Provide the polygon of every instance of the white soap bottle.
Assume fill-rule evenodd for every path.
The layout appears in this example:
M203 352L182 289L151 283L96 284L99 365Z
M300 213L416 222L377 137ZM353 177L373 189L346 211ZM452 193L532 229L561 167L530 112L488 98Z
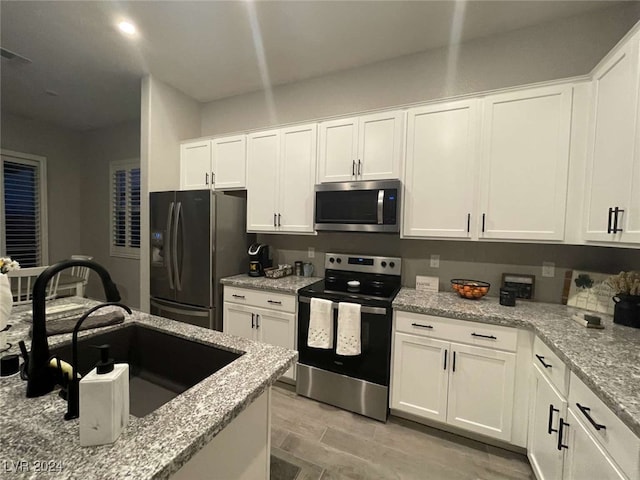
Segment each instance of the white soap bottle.
M79 386L79 406L80 446L92 446L113 443L119 436L121 432L129 423L129 364L114 364L114 360L109 357L109 344L98 347L101 352L101 360L92 371L81 379Z

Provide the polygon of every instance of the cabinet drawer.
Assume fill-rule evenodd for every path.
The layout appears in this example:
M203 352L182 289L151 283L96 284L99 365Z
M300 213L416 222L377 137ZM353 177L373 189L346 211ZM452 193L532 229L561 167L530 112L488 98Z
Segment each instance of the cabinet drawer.
M224 291L224 301L281 311L295 313L296 309L296 296L294 295L277 293L259 290L241 288L225 286Z
M552 350L537 337L535 337L533 349L533 363L539 367L544 373L554 386L563 396L567 396L569 388L569 370L564 363Z
M437 338L474 345L516 352L518 329L482 323L408 312L396 312L396 331L405 332L427 337Z
M575 415L611 456L630 479L640 479L640 440L582 381L572 372L570 376L569 407ZM594 424L599 425L599 429Z

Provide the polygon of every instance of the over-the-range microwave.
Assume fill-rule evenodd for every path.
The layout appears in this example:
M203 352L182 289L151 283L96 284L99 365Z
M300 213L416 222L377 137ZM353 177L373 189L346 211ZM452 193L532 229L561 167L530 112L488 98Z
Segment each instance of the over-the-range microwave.
M383 180L379 181L367 181L345 182L319 184L315 186L315 229L321 231L379 232L391 233L399 232L401 182L397 180Z

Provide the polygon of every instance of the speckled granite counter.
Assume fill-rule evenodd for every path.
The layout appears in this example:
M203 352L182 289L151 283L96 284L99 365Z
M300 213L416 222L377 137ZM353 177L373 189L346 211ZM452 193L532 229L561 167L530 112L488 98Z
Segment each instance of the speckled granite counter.
M56 391L41 397L29 399L25 396L26 383L16 375L0 379L0 460L6 462L25 461L31 471L14 472L9 463L0 464L2 478L24 478L133 479L166 478L176 471L213 438L284 373L298 359L295 351L256 342L138 312L126 318L125 324L137 323L176 335L235 352L245 352L241 357L143 418L131 417L130 424L114 444L96 447L79 447L78 420L65 421L66 402L59 398ZM9 323L13 324L7 339L13 344L12 351L16 353L19 339L29 339L27 334L31 321L31 311L29 307L15 307ZM62 465L62 471L52 470L49 474L35 472L35 461L51 461L53 465ZM70 340L70 333L49 338L49 344L53 345ZM57 303L80 302L90 305L97 303L86 299L73 298L53 301ZM102 328L100 332L121 328L121 326ZM97 330L88 330L80 335L94 334Z
M323 279L320 277L305 277L292 275L277 279L273 279L265 277L251 277L246 274L241 274L224 278L220 281L223 285L236 286L234 287L249 288L276 292L285 293L296 294L298 290Z
M485 297L479 300L462 299L454 293L425 294L409 288L402 288L393 304L394 310L413 312L500 325L530 329L562 359L572 371L588 385L636 435L640 436L640 330L614 324L611 317L603 316L604 330L587 329L570 320L571 315L579 310L563 305L518 301L516 307L500 306L497 298Z

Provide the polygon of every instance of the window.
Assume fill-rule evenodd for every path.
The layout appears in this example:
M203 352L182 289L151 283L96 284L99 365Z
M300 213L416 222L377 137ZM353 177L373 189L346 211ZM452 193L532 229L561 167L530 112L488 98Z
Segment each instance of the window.
M48 264L46 198L46 161L44 157L2 150L0 167L0 210L3 214L0 219L1 235L0 253L6 255L19 262L22 267L32 267Z
M110 243L112 256L119 256L133 258L139 258L140 244L140 168L138 160L112 161L110 165L111 193L111 238Z

